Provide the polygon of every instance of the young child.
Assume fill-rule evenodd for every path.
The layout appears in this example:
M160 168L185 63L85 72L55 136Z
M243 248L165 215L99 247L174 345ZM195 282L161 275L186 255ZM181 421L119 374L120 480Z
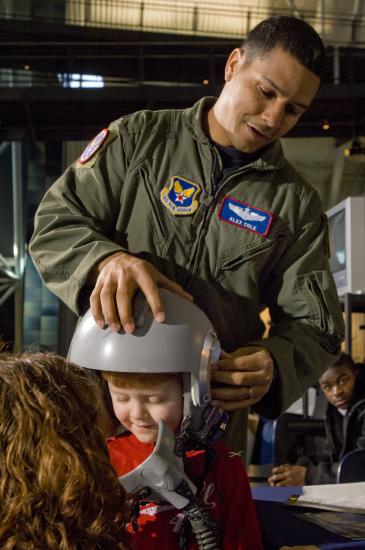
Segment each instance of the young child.
M63 550L123 550L131 547L123 542L131 539L124 528L125 494L109 461L108 452L98 421L100 394L99 383L84 370L55 355L41 354L26 354L15 356L8 354L0 354L0 432L1 436L0 455L0 547L4 550L22 549Z
M335 483L338 465L343 455L357 448L365 448L365 391L364 374L349 355L343 352L337 362L325 371L319 381L320 386L328 402L325 421L326 425L328 452L326 457L305 456L300 458L296 464L284 464L273 468L269 483L273 486L300 486L306 484L322 484Z
M115 416L125 429L123 434L108 439L110 457L119 477L133 470L146 460L154 450L159 433L159 421L163 420L173 432L178 433L185 414L187 395L185 383L188 373L192 394L196 396L209 380L205 379L208 372L208 344L211 326L205 315L193 304L166 291L163 296L167 311L167 322L160 324L152 319L144 312L144 327L133 334L104 333L87 315L79 326L71 346L71 357L85 367L98 368L103 357L105 368L102 375L107 382ZM241 458L232 454L221 442L216 442L206 448L186 451L184 455L186 474L198 489L198 496L208 514L221 528L218 546L211 547L227 550L262 550L260 531L247 477ZM151 500L140 505L137 530L134 535L135 550L176 550L180 548L188 526L184 509L176 509L171 503ZM190 549L198 549L193 533L186 547ZM85 347L85 354L78 352Z

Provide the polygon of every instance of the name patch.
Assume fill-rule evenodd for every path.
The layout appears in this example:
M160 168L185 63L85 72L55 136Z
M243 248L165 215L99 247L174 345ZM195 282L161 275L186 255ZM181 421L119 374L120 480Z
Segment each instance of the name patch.
M184 215L192 215L197 209L200 203L195 199L201 190L201 187L196 183L191 182L179 176L172 176L170 185L162 189L160 196L161 201L168 210L175 216Z
M272 220L272 213L245 203L227 195L221 205L219 212L219 219L223 221L258 234L264 236L268 235Z

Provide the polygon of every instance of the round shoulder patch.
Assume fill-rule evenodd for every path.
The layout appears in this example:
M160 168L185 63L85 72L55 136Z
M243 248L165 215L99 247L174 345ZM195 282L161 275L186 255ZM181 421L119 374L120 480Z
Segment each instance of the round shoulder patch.
M100 148L109 134L109 129L104 129L95 136L95 137L86 147L79 159L79 163L83 164L89 161L93 156Z

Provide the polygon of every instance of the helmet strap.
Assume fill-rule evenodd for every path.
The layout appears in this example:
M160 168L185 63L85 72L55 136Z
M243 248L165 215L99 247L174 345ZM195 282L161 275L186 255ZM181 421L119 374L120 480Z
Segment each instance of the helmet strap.
M226 428L229 418L227 413L221 409L208 404L203 406L194 406L192 402L190 385L189 392L184 391L184 414L179 433L176 434L175 453L179 456L183 456L186 451L193 449L204 449L215 440L218 439Z

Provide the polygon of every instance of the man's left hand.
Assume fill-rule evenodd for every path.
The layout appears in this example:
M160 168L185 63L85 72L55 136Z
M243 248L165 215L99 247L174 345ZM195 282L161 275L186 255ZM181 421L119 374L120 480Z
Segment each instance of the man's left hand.
M256 346L249 346L241 348L230 354L222 351L221 359L217 362L211 373L213 404L222 408L227 411L237 410L249 407L256 403L268 392L274 376L274 365L273 360L269 352L264 348ZM224 385L224 387L214 387L214 381Z

